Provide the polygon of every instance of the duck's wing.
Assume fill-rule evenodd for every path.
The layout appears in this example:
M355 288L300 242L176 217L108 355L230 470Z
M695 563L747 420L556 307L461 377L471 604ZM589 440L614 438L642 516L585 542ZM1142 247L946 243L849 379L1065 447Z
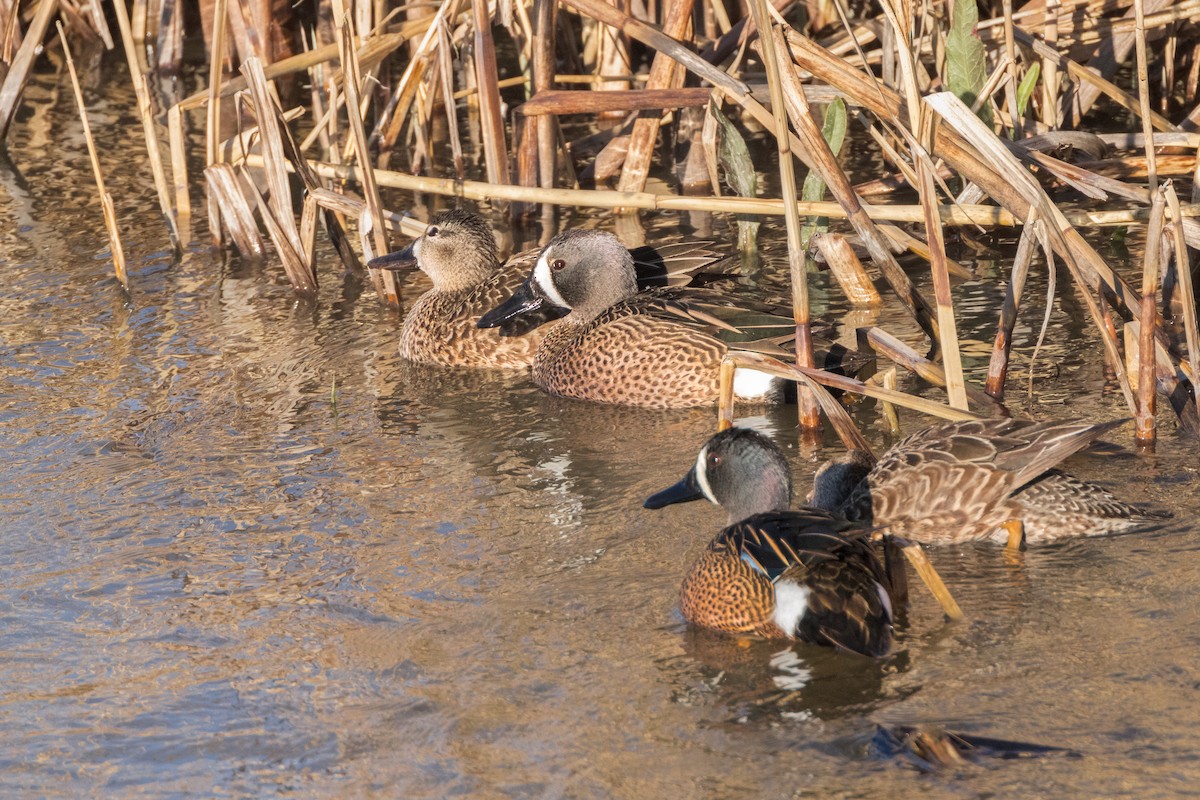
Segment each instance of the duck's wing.
M739 545L741 559L772 578L780 603L789 585L798 589L807 607L792 632L799 638L833 645L871 657L886 655L891 649L892 606L886 587L889 581L865 531L838 517L811 508L797 511L757 515L725 530L726 539Z
M713 250L713 242L703 241L678 242L655 246L647 245L630 250L636 273L639 290L671 286L675 287L688 285L699 272L715 266L728 258Z
M999 470L1009 474L1014 488L1023 485L1081 449L1106 432L1122 424L1124 420L1096 424L1077 422L1039 422L1006 418L989 418L936 425L913 434L893 447L879 463L883 469L901 469L931 462L953 463L965 466L970 465L989 470Z
M683 324L708 333L721 341L730 349L760 353L787 360L794 358L795 323L791 316L781 316L779 307L767 306L714 289L668 287L644 291L605 312L593 323L599 326L630 315L647 315ZM853 375L870 359L831 341L820 328L813 336L815 361L818 367Z

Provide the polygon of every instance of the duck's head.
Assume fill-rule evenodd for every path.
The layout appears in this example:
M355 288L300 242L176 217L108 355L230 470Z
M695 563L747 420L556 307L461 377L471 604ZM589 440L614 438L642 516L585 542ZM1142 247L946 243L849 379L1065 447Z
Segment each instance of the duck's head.
M757 514L787 510L791 500L791 469L782 451L770 439L755 431L742 428L730 428L715 435L702 447L694 465L680 482L646 499L644 508L657 509L670 504L704 498L726 509L731 524Z
M563 232L554 237L541 252L530 276L509 300L481 317L479 327L496 327L511 319L548 306L571 312L568 319L579 322L591 320L609 307L637 294L637 279L631 254L614 234L602 231L577 229Z
M415 239L404 249L370 260L368 267L398 271L420 269L430 277L436 291L454 292L472 288L488 279L495 270L497 262L496 242L491 229L483 218L468 211L457 209L436 215L422 236Z
M873 461L870 455L860 450L851 450L845 455L826 462L818 469L813 479L813 489L806 499L809 505L828 511L835 512L841 511L855 489L869 474L873 466Z

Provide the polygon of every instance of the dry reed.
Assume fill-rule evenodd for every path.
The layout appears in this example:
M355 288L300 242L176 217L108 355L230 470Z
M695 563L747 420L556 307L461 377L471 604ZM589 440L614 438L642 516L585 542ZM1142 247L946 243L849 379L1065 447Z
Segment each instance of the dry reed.
M1192 181L1191 199L1200 199L1200 135L1185 131L1200 124L1200 0L991 0L968 41L980 60L967 65L978 80L969 92L947 93L959 56L947 48L953 5L884 1L870 17L809 15L809 30L796 29L791 0L751 0L742 7L690 0L622 6L599 0L451 0L395 20L384 3L317 3L334 25L316 25L304 52L274 51L264 25L298 30L296 18L265 20L244 3L215 0L206 6L208 80L204 90L165 109L173 181L164 172L147 70L175 68L192 33L182 26L181 2L113 4L142 122L156 191L174 244L190 233L191 201L187 146L191 115L203 108L205 213L214 243L264 256L263 232L298 292L313 293L319 279L313 260L320 221L348 270L386 247L387 202L409 206L408 192L510 205L514 215L561 206L785 217L800 374L809 375L804 345L810 318L806 275L795 231L802 214L848 220L887 285L936 344L934 360L892 349L887 354L929 383L946 386L951 405L1003 412L987 395L1002 399L1022 290L1035 243L1070 274L1132 413L1149 406L1147 391L1169 399L1183 429L1200 434L1200 399L1193 388L1199 357L1189 248L1200 247L1200 207L1158 192L1158 182L1169 175ZM997 328L985 391L965 381L958 351L953 278L964 270L945 255L948 231L1023 227ZM781 197L723 197L712 149L688 154L704 137L680 137L680 152L702 185L686 195L647 191L686 111L713 102L734 105L733 124L764 127L779 163L755 165L780 176ZM103 13L43 0L27 16L19 47L12 45L0 93L0 141L10 127L34 59L56 13L67 33L112 42ZM821 136L812 107L835 97L843 98L892 174L855 186ZM1168 204L1176 290L1184 311L1180 326L1159 325L1151 290L1162 204ZM1127 268L1106 262L1082 231L1108 224L1149 232L1140 292ZM1080 128L1100 102L1133 114L1138 131L1094 134ZM1136 390L1122 366L1113 322L1140 331L1141 371ZM894 256L899 247L930 262L934 304L923 298ZM833 202L796 202L796 163L824 178ZM579 115L632 114L626 124L571 140ZM844 246L830 261L865 291L864 273ZM1113 83L1124 63L1135 62L1136 94ZM282 81L300 79L312 86L300 106ZM580 185L590 175L615 177L617 189ZM376 290L387 302L398 303L398 287L380 282ZM903 407L900 391L876 395ZM222 121L237 123L237 135L222 134ZM819 245L831 254L839 239L832 236ZM890 332L876 331L876 343L896 340ZM1076 199L1070 212L1058 207L1062 197ZM230 53L239 69L223 72Z

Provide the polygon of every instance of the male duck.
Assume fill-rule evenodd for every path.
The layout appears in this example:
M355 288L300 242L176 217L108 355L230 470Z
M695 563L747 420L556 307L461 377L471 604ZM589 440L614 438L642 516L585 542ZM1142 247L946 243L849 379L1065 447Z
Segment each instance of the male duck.
M717 401L719 364L731 347L713 334L720 327L736 330L690 308L684 295L666 290L639 293L629 252L611 232L577 229L558 234L544 248L527 280L506 303L480 318L480 327L503 325L529 314L541 314L548 307L570 312L542 339L533 363L532 376L537 385L554 394L606 403L653 408L679 408L713 404ZM775 380L753 370L738 370L734 394L746 400L770 401L778 398L779 386ZM777 318L780 327L790 325L790 320Z
M552 307L502 326L499 331L479 329L476 324L478 317L510 296L520 286L539 251L520 253L503 264L498 263L496 242L489 224L477 214L457 209L437 214L423 234L399 251L371 260L371 268L402 270L420 269L430 277L434 286L412 304L401 326L399 349L402 356L413 361L448 366L484 368L520 368L530 366L545 330L534 330L565 313ZM717 256L700 245L690 243L659 248L640 248L628 257L635 263L639 285L658 286L687 282L687 274L717 261Z
M793 639L834 646L873 657L885 656L891 649L893 612L888 589L889 581L873 549L867 532L840 518L814 508L790 512L791 470L781 450L758 432L733 427L712 437L702 448L694 465L681 482L645 500L645 508L657 509L669 504L704 498L725 508L730 524L719 533L686 576L680 591L682 616L694 624L721 631Z
M1065 537L1120 533L1158 522L1171 515L1143 510L1118 500L1101 487L1077 479L1052 467L1123 421L1098 424L1034 422L997 418L939 424L913 434L890 448L873 468L867 455L857 451L823 465L816 473L810 503L865 525L886 527L885 532L927 544L951 544L974 540L1005 540L1018 545L1022 528L1025 542L1038 543Z

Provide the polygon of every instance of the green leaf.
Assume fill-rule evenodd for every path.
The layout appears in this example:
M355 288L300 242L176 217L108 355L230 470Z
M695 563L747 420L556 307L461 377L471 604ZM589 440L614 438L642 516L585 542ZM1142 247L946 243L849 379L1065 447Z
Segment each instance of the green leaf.
M1040 62L1034 61L1023 78L1019 86L1017 95L1018 111L1019 115L1024 115L1030 99L1036 86L1040 71Z
M841 98L835 98L826 108L822 130L822 134L835 156L839 154L843 146L847 132L848 120L845 105ZM825 197L826 184L816 171L810 171L804 181L801 193L801 200L808 202L821 201ZM810 239L816 233L828 230L828 217L808 217L806 224L801 229L801 249L806 250Z
M952 24L946 40L946 87L968 106L973 106L978 99L987 79L986 50L982 42L974 32L978 19L976 0L954 0ZM990 126L993 120L990 105L986 103L978 111L979 118Z
M757 193L757 174L744 139L738 130L714 103L710 103L709 109L718 123L720 131L717 156L728 184L736 193L744 197L754 197ZM756 249L759 224L756 218L745 215L737 215L739 251L745 252Z

